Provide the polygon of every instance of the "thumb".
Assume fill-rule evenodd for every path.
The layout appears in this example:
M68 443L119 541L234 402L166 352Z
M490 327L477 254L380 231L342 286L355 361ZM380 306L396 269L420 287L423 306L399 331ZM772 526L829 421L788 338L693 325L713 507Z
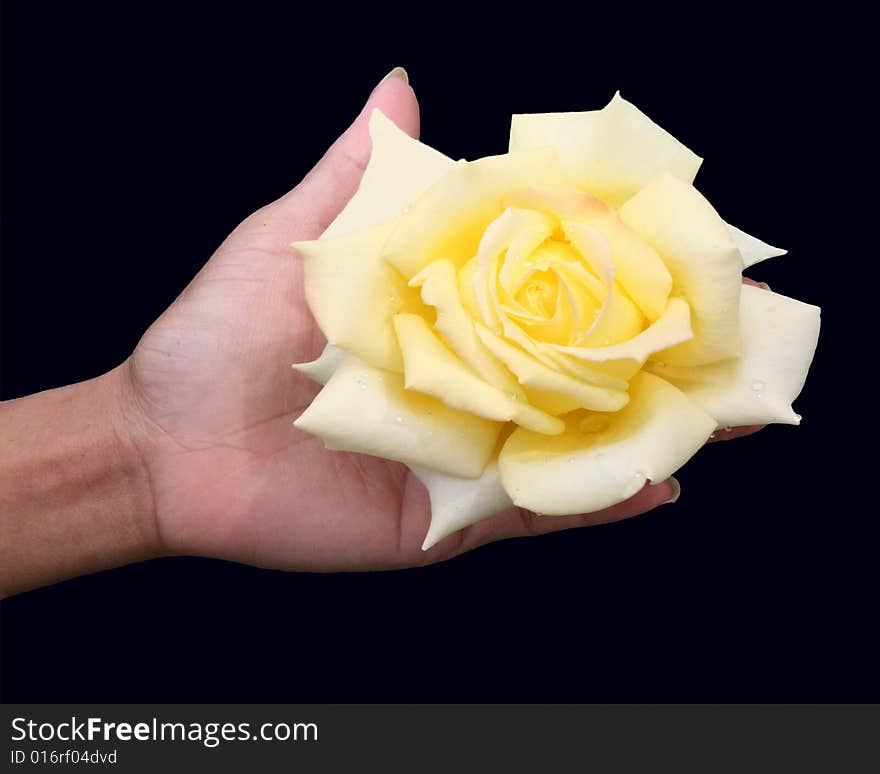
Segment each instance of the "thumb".
M320 235L343 208L356 191L370 156L371 144L368 127L370 115L375 108L379 109L398 126L413 137L419 137L419 106L405 70L399 67L391 71L374 89L360 113L351 126L336 141L296 188L276 202L276 206L301 226L297 236L302 239L314 238Z

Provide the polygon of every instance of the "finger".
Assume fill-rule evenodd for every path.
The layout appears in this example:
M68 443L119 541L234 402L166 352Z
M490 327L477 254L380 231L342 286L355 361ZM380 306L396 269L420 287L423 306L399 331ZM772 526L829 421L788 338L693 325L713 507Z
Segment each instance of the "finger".
M748 426L726 427L717 429L709 438L708 443L712 443L720 441L725 441L753 434L767 426L765 425L752 425Z
M647 485L631 498L609 508L592 513L566 516L543 516L520 508L511 508L465 529L459 534L450 536L430 550L429 554L436 550L436 555L428 560L433 561L464 552L495 541L518 537L535 536L569 529L615 522L645 513L662 504L676 502L680 493L680 487L676 479L672 478L655 485Z
M395 68L375 88L358 116L348 129L330 148L299 185L273 205L279 210L282 217L286 216L300 224L297 237L301 239L317 238L343 208L356 191L370 156L371 146L368 125L371 112L377 108L408 134L417 138L419 131L419 110L418 103L405 71L401 68Z
M760 282L744 276L743 275L742 280L743 284L745 284L756 287L759 287L766 290L770 290L769 285L765 282Z

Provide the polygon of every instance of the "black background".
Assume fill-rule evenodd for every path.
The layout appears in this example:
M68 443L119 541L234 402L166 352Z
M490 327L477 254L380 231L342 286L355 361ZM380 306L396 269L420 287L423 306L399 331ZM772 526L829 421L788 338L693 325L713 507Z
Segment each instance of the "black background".
M493 545L439 566L410 571L339 575L287 574L196 558L164 559L80 578L2 602L2 692L5 701L374 701L863 701L880 699L876 659L877 533L871 442L875 395L865 370L876 355L874 309L857 298L871 287L876 251L860 239L858 204L875 144L857 95L864 66L848 42L859 19L801 15L796 24L739 6L736 20L676 14L599 18L590 6L507 8L490 20L450 7L377 8L360 19L341 6L309 11L294 4L182 11L178 6L4 4L3 97L3 397L7 399L94 376L118 364L240 219L293 186L352 119L376 81L395 65L406 65L422 107L422 139L456 159L505 151L510 113L590 109L602 106L617 89L706 159L697 184L727 220L791 251L751 271L775 290L823 306L823 333L807 386L796 405L805 422L703 450L680 472L681 502L625 523Z

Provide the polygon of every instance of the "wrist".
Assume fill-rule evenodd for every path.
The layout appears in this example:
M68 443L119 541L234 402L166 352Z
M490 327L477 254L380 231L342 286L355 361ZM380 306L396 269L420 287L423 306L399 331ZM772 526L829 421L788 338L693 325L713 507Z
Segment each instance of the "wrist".
M98 378L0 404L0 449L4 450L0 464L0 591L7 594L160 555L162 551L152 501L149 470L126 434L121 398L123 366Z
M118 469L125 477L129 506L127 510L133 532L137 537L137 549L147 558L154 558L166 554L159 525L148 447L140 441L143 425L142 414L133 393L130 376L130 358L98 379L103 395L100 404L106 406L109 430L108 443L112 446Z

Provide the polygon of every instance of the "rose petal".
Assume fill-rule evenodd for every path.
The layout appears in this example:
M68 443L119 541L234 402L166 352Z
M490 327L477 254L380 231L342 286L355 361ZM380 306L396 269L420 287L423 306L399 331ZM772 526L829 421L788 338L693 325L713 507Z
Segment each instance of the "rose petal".
M430 468L455 476L475 478L480 476L494 449L502 425L450 409L437 399L404 389L402 375L373 368L350 356L342 365L294 424L299 429L322 438L328 449L352 451Z
M733 241L740 253L743 261L744 267L748 267L766 259L787 254L787 250L772 246L752 236L727 223L728 230Z
M658 174L668 172L687 182L692 182L701 164L700 158L617 93L603 110L578 113L519 115L512 116L510 152L548 146L556 148L563 169L569 182L599 197L612 206L618 207Z
M503 485L515 504L542 514L559 515L593 512L616 504L635 494L649 481L664 481L704 444L716 427L715 421L676 387L653 375L641 372L632 379L630 403L618 413L598 415L594 413L579 412L569 415L566 432L550 439L518 428L503 446L499 456L499 467Z
M626 392L592 385L550 368L519 348L493 333L478 323L476 329L478 335L487 348L515 374L521 384L527 387L562 395L574 401L576 405L598 411L617 411L627 404L628 397Z
M650 321L658 319L665 309L672 285L671 275L657 252L638 235L622 223L616 212L594 196L572 188L546 186L532 186L509 193L504 202L514 207L535 208L554 214L559 220L587 224L597 229L607 241L613 257L616 278L632 299Z
M678 367L649 364L653 372L675 384L717 421L719 425L731 427L772 423L798 424L801 418L792 410L791 403L801 391L817 344L820 324L820 308L754 286L743 286L741 300L741 326L744 348L740 357L699 367Z
M431 517L430 526L421 549L427 550L446 537L460 530L511 506L512 502L501 484L497 463L493 461L488 464L481 477L472 479L455 477L415 466L411 469L427 488L431 504Z
M402 371L402 362L393 329L392 316L399 312L417 311L421 307L418 292L407 286L406 281L380 257L381 247L393 227L393 222L344 236L292 244L303 258L305 291L308 304L328 342L343 349L375 367L396 371Z
M328 344L316 360L292 365L293 369L323 385L328 381L348 355L345 351Z
M374 109L369 120L369 130L372 144L371 155L356 193L324 233L323 237L334 237L380 224L399 214L412 200L444 175L455 163L452 159L411 137L397 126L378 109Z
M691 327L691 315L688 303L681 298L673 297L669 301L666 311L660 318L643 331L627 341L612 345L597 347L581 347L554 345L547 345L556 350L590 362L601 363L624 360L632 361L636 369L652 355L689 340L694 336Z
M662 360L674 365L699 365L738 355L740 350L740 338L738 326L742 260L725 224L705 198L690 185L667 173L654 180L628 201L620 210L620 216L624 223L642 236L659 252L673 279L673 293L684 297L690 305L694 339L663 353Z
M559 225L557 221L544 214L525 210L530 214L520 219L507 237L503 249L507 250L499 275L501 285L511 298L515 295L522 281L522 275L527 272L526 262ZM498 221L511 216L508 214L517 211L508 208ZM482 253L485 236L479 247ZM488 235L496 220L487 230Z
M564 422L502 392L473 373L445 346L422 317L412 314L400 314L393 319L404 361L405 387L437 398L451 408L467 412L486 419L502 422L513 421L522 426L544 434L557 434L564 429Z
M452 260L458 268L474 256L486 226L503 211L501 202L505 192L531 184L558 184L561 176L553 149L539 149L530 151L483 158L472 162L459 162L442 178L412 203L407 214L399 222L384 249L384 257L406 277L410 278L433 260L443 258Z
M606 288L604 301L592 325L578 344L584 346L602 346L619 343L632 338L643 330L645 320L635 305L615 282L616 265L611 246L600 230L588 223L565 221L561 224L568 240L590 264L596 274L604 281Z
M508 151L514 152L543 147L554 147L557 133L568 121L576 120L585 124L589 121L599 121L598 117L599 110L591 111L513 114L511 118Z
M500 215L487 225L477 247L476 261L472 277L474 298L484 323L496 328L503 315L499 309L499 298L496 283L499 273L496 260L516 241L535 246L551 234L556 225L553 219L537 211L512 208L506 208Z
M460 297L455 269L451 261L439 260L431 263L409 281L410 286L421 288L421 296L424 303L434 307L438 313L434 327L443 337L456 354L482 379L506 393L523 397L522 391L514 377L495 359L478 338L474 329L473 319L464 306Z
M541 361L555 368L559 368L577 378L602 387L625 391L628 387L628 379L638 368L638 363L632 373L627 373L625 378L619 376L615 376L612 372L600 370L603 366L585 362L583 360L542 345L540 349L542 355L545 359Z

